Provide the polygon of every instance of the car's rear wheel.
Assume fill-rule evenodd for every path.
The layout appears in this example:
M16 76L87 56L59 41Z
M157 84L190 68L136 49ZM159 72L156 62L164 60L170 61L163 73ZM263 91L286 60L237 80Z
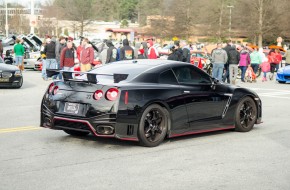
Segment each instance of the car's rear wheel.
M249 97L244 97L239 103L236 110L235 123L235 130L241 132L247 132L251 130L252 130L257 118L257 107L253 99Z
M72 130L63 130L64 132L70 135L75 136L85 136L89 134L89 132L78 131Z
M278 83L285 84L287 82L285 81L278 81Z
M159 145L164 139L167 133L169 117L168 111L164 108L156 104L151 104L153 105L148 106L144 111L141 118L138 131L138 135L141 145L149 147L154 147Z

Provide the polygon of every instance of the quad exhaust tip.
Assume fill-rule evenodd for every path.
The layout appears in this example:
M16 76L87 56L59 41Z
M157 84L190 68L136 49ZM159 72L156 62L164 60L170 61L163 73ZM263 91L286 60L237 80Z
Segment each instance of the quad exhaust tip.
M114 134L114 127L107 125L100 125L98 126L97 127L96 131L98 134L105 135L110 135Z

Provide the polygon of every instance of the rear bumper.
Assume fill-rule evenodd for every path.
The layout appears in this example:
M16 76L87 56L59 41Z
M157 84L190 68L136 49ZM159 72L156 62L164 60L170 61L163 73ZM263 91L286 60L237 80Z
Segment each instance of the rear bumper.
M116 114L105 114L98 116L90 118L85 118L76 116L60 115L52 113L45 105L42 105L41 112L41 121L40 126L43 127L58 130L72 130L92 133L94 136L98 137L111 138L115 138L123 140L134 141L138 141L138 138L135 136L123 134L124 129L120 129L127 125L116 123Z

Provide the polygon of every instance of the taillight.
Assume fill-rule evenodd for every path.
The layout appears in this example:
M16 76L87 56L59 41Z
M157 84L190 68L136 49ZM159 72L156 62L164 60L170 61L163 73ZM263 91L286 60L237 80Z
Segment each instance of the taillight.
M128 97L128 91L125 92L125 97L124 102L126 106L128 103L128 99L129 95Z
M103 91L102 90L98 90L94 92L96 93L93 94L93 98L96 100L99 100L103 95Z
M48 91L50 95L53 91L54 87L54 83L51 83L49 86L49 90Z
M119 93L118 89L114 88L110 88L106 93L106 98L111 101L117 100L116 99L118 95L118 91Z
M58 85L57 87L56 85L53 89L53 93L51 94L56 95L59 89Z

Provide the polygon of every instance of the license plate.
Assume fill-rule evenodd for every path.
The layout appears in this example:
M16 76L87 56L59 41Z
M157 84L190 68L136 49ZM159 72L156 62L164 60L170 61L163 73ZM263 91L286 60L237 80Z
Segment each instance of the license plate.
M0 77L0 82L9 82L9 79L1 78Z
M78 114L80 105L81 104L75 103L66 102L65 104L64 111L66 113L74 114Z

